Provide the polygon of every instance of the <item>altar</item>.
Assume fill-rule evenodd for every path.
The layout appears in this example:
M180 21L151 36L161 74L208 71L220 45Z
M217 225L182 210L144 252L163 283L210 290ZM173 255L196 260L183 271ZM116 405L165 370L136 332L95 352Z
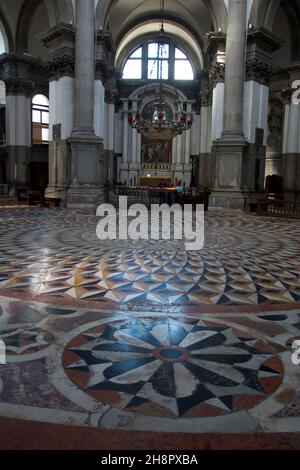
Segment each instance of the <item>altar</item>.
M162 183L167 184L165 185L170 186L174 183L172 177L161 176L155 175L157 176L140 176L140 186L145 187L149 187L153 188L158 187Z

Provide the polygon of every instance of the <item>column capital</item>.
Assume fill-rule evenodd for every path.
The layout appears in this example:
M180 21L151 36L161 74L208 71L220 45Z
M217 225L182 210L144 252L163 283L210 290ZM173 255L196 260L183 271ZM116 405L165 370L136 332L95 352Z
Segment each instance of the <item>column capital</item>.
M100 80L104 83L107 78L108 78L109 74L108 66L110 53L111 54L115 52L115 45L114 41L110 32L98 31L96 33L96 44L95 57L96 55L95 64L95 69L96 79Z
M215 88L218 83L224 82L225 78L226 46L226 34L222 32L211 32L206 34L206 41L204 49L204 52L208 55L210 64L209 75L210 84L211 88Z
M207 54L211 62L215 60L216 56L221 53L222 55L225 53L226 45L226 34L222 32L210 32L206 34L206 36L204 48L204 53Z
M254 59L250 61L247 61L246 66L246 81L255 81L263 85L264 85L268 86L270 82L272 74L272 66L258 59Z
M224 83L225 79L225 75L226 67L225 62L220 62L214 61L210 69L209 74L210 86L211 84L212 89L215 88L218 83Z
M6 85L6 95L17 95L32 96L35 92L48 93L49 86L42 61L38 59L28 56L21 56L10 54L5 54L1 56L0 65L0 79L4 81Z
M246 81L252 80L264 85L269 85L272 73L273 53L281 47L283 43L280 39L276 37L273 33L262 27L249 30L247 38L247 52L246 75Z
M300 62L297 62L292 65L280 68L283 70L288 73L291 85L293 81L298 80L299 80L300 72Z
M68 24L61 23L50 29L47 33L42 34L39 38L42 43L48 50L48 60L45 65L45 70L50 80L56 80L64 76L74 77L75 59L74 60L75 50L75 35L76 31L74 27Z

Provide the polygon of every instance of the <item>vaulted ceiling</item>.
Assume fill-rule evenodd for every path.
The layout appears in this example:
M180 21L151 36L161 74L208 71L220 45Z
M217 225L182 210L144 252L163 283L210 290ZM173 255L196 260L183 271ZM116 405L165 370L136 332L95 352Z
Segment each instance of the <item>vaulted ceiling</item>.
M25 52L42 58L45 53L38 40L38 35L59 22L74 23L74 10L75 0L0 0L0 29L3 34L6 51L21 53ZM139 23L147 24L149 34L156 32L160 14L161 0L95 0L96 10L96 20L98 29L109 30L118 46L131 31L135 30ZM165 19L174 26L173 30L187 30L201 49L207 32L214 30L226 30L227 17L226 0L165 0ZM293 60L298 60L300 56L299 46L300 42L300 0L254 0L250 20L254 26L264 26L272 30L278 37L282 35L286 43L286 50Z

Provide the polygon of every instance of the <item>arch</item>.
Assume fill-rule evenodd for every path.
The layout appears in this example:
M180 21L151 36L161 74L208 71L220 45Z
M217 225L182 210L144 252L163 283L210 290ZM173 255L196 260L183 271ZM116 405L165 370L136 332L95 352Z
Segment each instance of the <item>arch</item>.
M276 14L278 9L280 5L281 0L253 0L253 3L250 14L249 23L253 25L254 28L264 27L267 29L272 30Z
M141 109L145 106L150 102L157 99L157 91L160 86L156 83L150 83L152 84L143 85L135 89L128 98L129 101L137 101L141 102ZM186 95L182 91L175 87L167 83L163 83L161 86L162 93L165 99L175 112L174 103L175 100L182 102L186 102L188 99Z
M299 60L300 54L300 12L299 5L297 2L286 0L253 0L253 3L250 15L249 23L251 23L254 28L264 27L272 32L278 10L281 6L285 10L290 26L292 38L292 42L293 58Z
M16 32L16 52L19 53L27 52L28 48L28 40L31 23L36 10L44 1L47 8L50 27L55 26L56 24L61 22L70 23L74 23L74 14L72 2L71 0L24 0L19 15Z
M224 32L227 30L227 8L225 4L224 0L202 0L205 5L211 13L212 18L214 27L214 30L217 31L220 29Z
M10 53L14 52L14 42L13 35L10 28L5 16L3 12L0 9L0 32L2 33L5 46L5 52Z
M115 55L115 64L116 68L121 69L123 66L125 61L131 52L146 40L156 39L160 24L158 20L154 21L145 21L141 23L135 28L128 32L121 41ZM195 74L204 68L205 64L203 54L198 42L191 32L183 27L179 28L178 24L167 20L165 22L165 29L166 37L176 44L180 48L184 50L188 57L192 62Z
M224 0L202 0L204 5L205 5L211 14L213 26L215 31L219 31L219 27L222 31L226 31L227 25L227 8L225 4ZM106 29L108 26L108 20L109 10L117 4L119 0L98 0L96 11L96 19L97 29Z
M287 0L281 0L280 4L279 6L283 8L286 14L290 27L292 44L292 60L299 60L300 56L300 13L299 6L296 2L292 4ZM275 21L275 16L274 19Z
M97 6L96 9L96 26L98 30L104 29L107 22L107 17L111 8L119 1L117 0L98 0Z

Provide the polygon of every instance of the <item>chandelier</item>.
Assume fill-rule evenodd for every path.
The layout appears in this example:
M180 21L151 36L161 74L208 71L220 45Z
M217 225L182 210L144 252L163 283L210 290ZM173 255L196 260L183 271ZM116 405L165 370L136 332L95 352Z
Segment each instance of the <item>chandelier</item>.
M151 141L170 141L178 135L182 134L182 132L190 130L192 126L192 120L187 118L182 108L180 100L178 98L178 102L181 108L178 119L168 119L166 111L166 104L162 94L163 61L159 59L163 57L163 50L165 46L166 39L164 31L164 0L161 0L161 26L157 42L158 46L157 51L157 59L159 70L159 75L158 77L160 81L159 94L153 104L155 110L151 119L147 119L143 118L140 112L136 112L135 116L131 113L128 114L128 122L131 127Z
M167 119L163 101L162 99L156 106L152 119L144 119L139 112L134 116L129 113L128 120L129 125L143 135L149 140L154 141L167 141L172 139L179 135L184 131L191 129L192 125L192 120L187 120L184 113L181 114L178 120Z

